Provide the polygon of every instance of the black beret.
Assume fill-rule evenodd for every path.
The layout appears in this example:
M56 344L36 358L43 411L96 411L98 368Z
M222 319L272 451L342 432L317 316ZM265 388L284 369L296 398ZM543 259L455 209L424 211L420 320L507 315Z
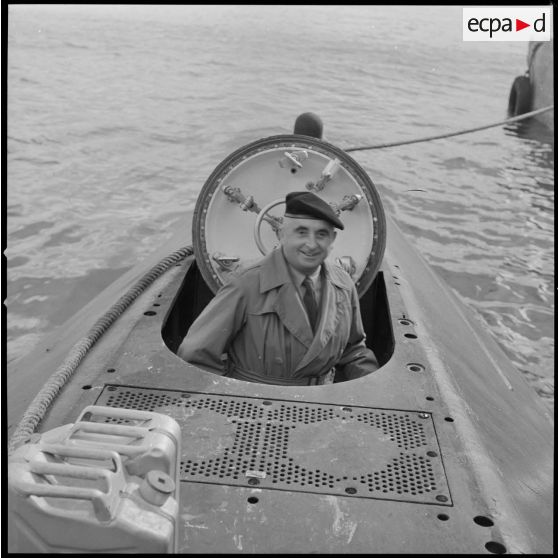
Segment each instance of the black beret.
M302 191L300 192L292 192L286 195L286 203L285 216L292 217L318 219L326 221L335 227L343 230L344 226L331 206L315 194L311 192Z

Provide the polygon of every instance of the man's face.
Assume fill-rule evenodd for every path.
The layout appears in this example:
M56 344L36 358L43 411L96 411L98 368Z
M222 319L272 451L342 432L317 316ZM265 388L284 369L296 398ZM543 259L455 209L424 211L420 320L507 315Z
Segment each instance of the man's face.
M326 221L314 219L284 217L283 225L280 234L281 245L286 259L293 268L306 275L313 273L330 253L336 234L332 225Z

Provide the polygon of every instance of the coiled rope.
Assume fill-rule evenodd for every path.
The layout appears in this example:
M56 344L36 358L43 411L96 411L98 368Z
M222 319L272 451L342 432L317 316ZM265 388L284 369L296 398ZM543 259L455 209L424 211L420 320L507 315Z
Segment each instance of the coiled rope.
M12 454L14 450L31 436L43 418L47 409L59 392L75 371L87 353L100 338L116 320L144 290L171 267L185 258L193 254L193 246L187 246L179 249L163 259L140 278L92 327L87 334L74 344L65 360L50 377L28 407L10 439L8 449L8 455Z
M470 133L515 122L538 115L553 109L553 105L551 105L540 109L509 118L505 120L486 125L464 130L416 139L411 140L388 143L377 144L369 146L353 147L345 149L343 150L347 152L366 150L379 149L416 143L429 141L451 137Z

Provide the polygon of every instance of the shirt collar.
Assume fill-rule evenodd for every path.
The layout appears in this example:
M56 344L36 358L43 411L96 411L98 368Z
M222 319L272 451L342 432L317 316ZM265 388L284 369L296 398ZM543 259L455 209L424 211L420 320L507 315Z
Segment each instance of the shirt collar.
M292 275L294 281L297 287L301 287L302 283L307 276L302 273L294 268L287 262L287 264ZM316 270L316 271L309 276L315 288L318 283L319 278L322 266L320 265Z

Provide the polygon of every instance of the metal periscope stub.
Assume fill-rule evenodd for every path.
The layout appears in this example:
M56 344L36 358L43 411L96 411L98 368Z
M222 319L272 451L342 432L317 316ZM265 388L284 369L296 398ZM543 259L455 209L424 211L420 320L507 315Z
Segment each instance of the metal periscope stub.
M164 413L180 423L182 434L180 481L313 493L452 506L452 502L432 416L426 412L288 401L282 400L117 386L106 386L96 404Z

